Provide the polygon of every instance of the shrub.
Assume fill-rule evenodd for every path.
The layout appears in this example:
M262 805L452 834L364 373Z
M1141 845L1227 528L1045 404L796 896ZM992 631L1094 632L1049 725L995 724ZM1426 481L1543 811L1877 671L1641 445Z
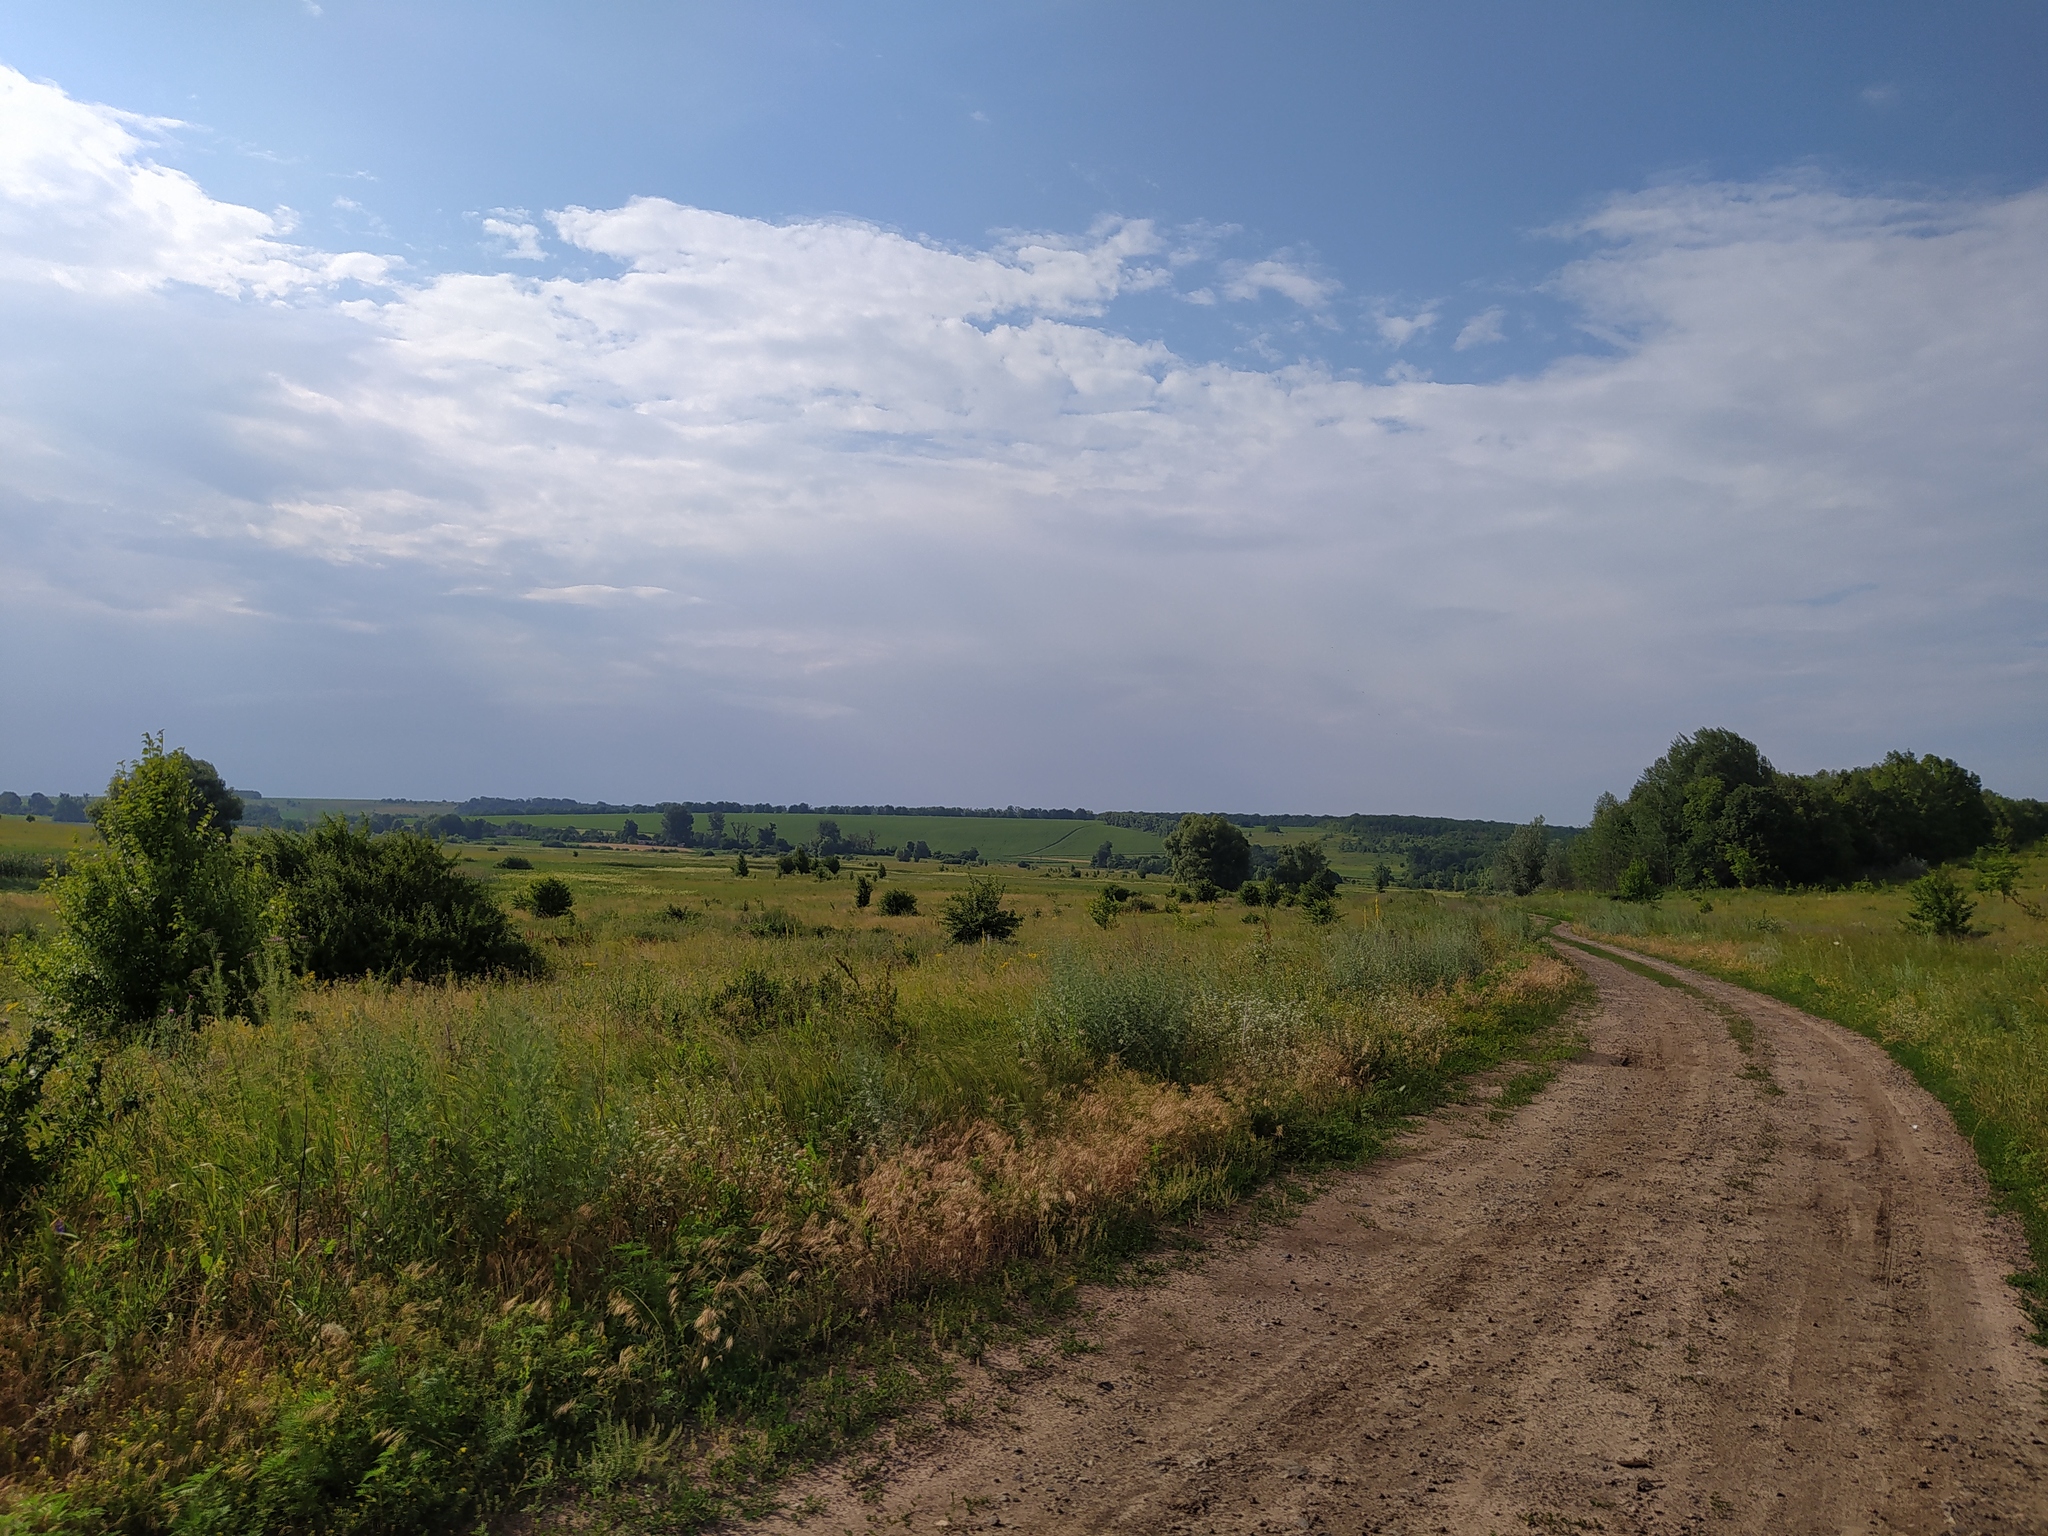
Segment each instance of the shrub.
M118 770L92 811L105 847L83 855L52 889L58 933L50 944L27 953L23 970L61 1014L93 1032L121 1034L162 1013L230 1015L244 1010L253 990L264 907L262 878L229 844L230 831L194 780L194 761L181 751L166 753L159 736L145 737L142 757Z
M530 871L533 867L532 862L524 856L514 854L505 857L497 861L497 868L513 871Z
M1001 906L1007 887L995 876L975 876L968 879L965 889L944 901L941 922L955 943L983 942L990 939L1009 940L1023 923L1022 915Z
M765 907L748 928L754 936L764 938L793 938L803 936L809 931L806 926L785 908L778 906Z
M1645 859L1637 857L1626 866L1617 882L1616 895L1623 902L1650 903L1659 899L1661 892Z
M1316 926L1325 926L1334 922L1338 916L1334 897L1330 892L1319 887L1311 887L1303 893L1300 904L1309 921Z
M540 969L539 955L521 939L481 883L460 873L455 860L429 838L413 832L373 833L330 816L310 834L266 831L252 841L251 858L279 888L281 913L296 968L326 980L368 976L392 979L482 975L500 971L527 974Z
M1952 875L1944 869L1936 869L1909 886L1910 900L1908 914L1901 922L1909 931L1939 937L1960 937L1968 935L1975 906Z
M540 917L553 919L569 914L574 907L574 892L560 877L549 876L536 881L530 889L529 898L535 914Z
M913 891L900 887L893 887L883 894L880 903L880 912L886 916L911 916L917 913L917 899Z
M865 908L869 906L874 888L874 881L872 877L863 873L856 877L854 889L856 908Z
M1123 898L1118 893L1122 888L1111 886L1099 891L1089 902L1086 909L1088 915L1097 926L1105 929L1113 925L1123 909Z
M1031 1044L1051 1077L1073 1077L1075 1066L1100 1067L1114 1058L1124 1066L1173 1080L1183 1080L1195 1034L1196 992L1185 971L1168 961L1146 958L1096 969L1067 955L1056 962L1030 1017Z

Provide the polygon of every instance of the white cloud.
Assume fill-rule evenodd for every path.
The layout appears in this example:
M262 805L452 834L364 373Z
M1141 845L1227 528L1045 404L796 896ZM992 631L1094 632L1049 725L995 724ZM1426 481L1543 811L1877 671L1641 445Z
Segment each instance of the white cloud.
M494 237L503 253L515 259L541 261L547 259L539 243L539 227L525 219L524 210L499 209L481 220L481 227L486 234Z
M1878 82L1867 86L1859 93L1862 100L1866 105L1879 109L1885 109L1896 105L1900 98L1900 93L1896 85L1886 82Z
M1375 311L1374 318L1377 331L1383 341L1398 349L1419 335L1425 334L1434 327L1438 317L1432 306L1410 316L1403 316L1381 309Z
M1280 257L1250 262L1225 263L1221 292L1225 298L1242 301L1255 299L1265 291L1275 292L1306 309L1321 309L1342 287L1332 280L1317 277L1299 265Z
M1505 313L1504 308L1493 306L1471 317L1461 329L1453 344L1455 350L1462 351L1477 346L1498 343L1504 339L1503 324Z
M1186 357L1100 318L1120 296L1161 283L1162 241L1140 221L951 250L857 221L762 222L652 199L549 215L556 236L607 268L590 278L464 273L335 294L336 257L286 243L274 218L220 202L148 160L146 126L9 76L0 108L0 532L9 551L0 643L93 668L20 718L25 739L79 740L78 697L104 720L225 675L273 703L216 717L258 749L274 738L360 774L431 743L451 789L519 753L580 793L655 794L657 773L756 795L1584 813L1584 794L1627 775L1677 729L1726 720L1794 767L1853 761L1898 744L1964 754L1999 787L2039 794L2048 675L2040 485L2048 482L2048 306L2040 273L2048 193L1946 201L1851 196L1816 182L1676 186L1612 199L1570 233L1592 244L1549 284L1603 345L1523 378L1447 386L1402 367L1378 384L1299 364L1259 371ZM199 666L206 640L148 593L205 591L239 648ZM178 660L167 679L111 659L124 624L158 626L121 653ZM1435 324L1435 308L1374 318L1396 347ZM415 688L426 729L368 728Z
M378 282L389 268L383 259L361 253L322 253L285 242L291 221L288 211L268 214L211 199L186 174L156 165L146 155L147 138L182 126L71 100L60 91L0 65L0 279L45 281L73 289L111 294L153 289L176 281L230 296L274 296L349 280Z
M670 595L669 589L655 586L636 586L626 587L588 583L557 587L532 589L520 595L528 601L563 603L582 606L607 606L626 600L651 598Z

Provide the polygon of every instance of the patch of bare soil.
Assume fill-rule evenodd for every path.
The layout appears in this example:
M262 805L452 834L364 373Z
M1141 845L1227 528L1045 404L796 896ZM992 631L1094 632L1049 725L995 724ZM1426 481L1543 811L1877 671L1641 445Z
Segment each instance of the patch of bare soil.
M836 1533L888 1528L1054 1532L2019 1532L2048 1530L2043 1373L2006 1274L2024 1263L2017 1234L1992 1218L1976 1162L1940 1106L1868 1041L1777 1003L1671 966L1697 996L1574 950L1600 990L1586 1051L1531 1104L1496 1122L1482 1100L1431 1119L1399 1154L1339 1178L1295 1220L1151 1286L1093 1290L1083 1330L1100 1351L988 1362L966 1372L969 1423L885 1447L879 1467L828 1469L786 1490L783 1515L734 1529Z

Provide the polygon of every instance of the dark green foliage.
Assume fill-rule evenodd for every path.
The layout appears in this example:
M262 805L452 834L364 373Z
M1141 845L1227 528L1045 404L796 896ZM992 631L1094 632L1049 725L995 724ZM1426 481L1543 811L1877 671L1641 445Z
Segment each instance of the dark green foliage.
M749 926L749 930L755 937L777 939L802 937L812 931L784 907L771 906L763 909Z
M1341 878L1329 867L1328 860L1319 843L1305 839L1285 845L1280 851L1270 876L1272 890L1297 899L1309 892L1333 894Z
M9 850L0 852L0 889L33 889L53 874L60 875L68 868L63 858L44 854Z
M1325 926L1334 922L1338 914L1333 893L1319 886L1312 886L1304 889L1300 899L1300 905L1309 922L1317 926Z
M549 876L535 882L529 893L531 904L536 916L552 919L568 915L574 907L574 891L559 877Z
M1550 850L1549 838L1543 817L1538 816L1531 823L1517 828L1503 847L1495 862L1495 877L1500 887L1516 895L1528 895L1542 884Z
M67 1152L79 1142L97 1116L100 1067L97 1058L48 1023L33 1023L16 1049L0 1057L0 1217L11 1216L28 1195L60 1171ZM57 1092L50 1091L65 1066L70 1068Z
M118 771L92 812L105 847L80 856L52 890L59 932L51 943L28 952L23 963L30 980L64 1016L92 1032L120 1034L162 1014L227 1016L245 1011L253 987L264 906L262 877L229 846L229 831L193 779L194 761L181 751L166 753L159 737L145 737L142 757Z
M902 887L893 887L883 893L880 903L880 914L887 916L915 916L917 909L917 899L915 893Z
M1207 881L1228 892L1238 889L1250 876L1252 865L1251 844L1242 830L1222 815L1202 814L1183 816L1162 841L1176 878L1191 885Z
M376 835L330 816L312 833L264 832L253 840L252 857L281 891L295 967L325 980L358 977L433 979L504 972L527 974L539 969L539 955L516 934L483 885L458 872L453 859L428 837L404 831Z
M1392 879L1392 870L1388 864L1381 862L1374 867L1373 874L1374 889L1378 892L1385 892L1390 886Z
M733 867L733 872L736 877L743 878L748 877L750 873L749 864L743 852L736 855Z
M1259 882L1249 880L1238 892L1239 898L1245 906L1253 908L1263 906L1266 901L1265 887Z
M964 890L949 898L942 904L941 923L954 943L966 943L1010 939L1022 925L1022 915L1001 906L1007 887L993 875L969 876Z
M856 876L854 887L856 908L864 908L869 907L874 887L874 880L870 875L863 873Z
M519 855L509 855L497 861L497 867L509 871L530 871L533 867L532 862L526 857Z
M670 804L662 808L662 840L666 843L677 846L688 846L692 840L694 825L694 814L681 806Z
M1632 862L1644 862L1654 882L1687 888L1826 885L1882 873L1913 859L1927 864L1964 856L1991 838L2004 808L2024 805L1986 794L1976 776L1948 759L1894 752L1874 766L1802 776L1778 773L1754 745L1730 730L1710 729L1676 738L1668 752L1644 772L1625 803L1602 794L1590 828L1570 848L1573 884L1611 891Z
M1968 935L1975 906L1952 875L1944 869L1936 869L1909 886L1910 899L1908 913L1902 924L1911 931L1938 937L1962 937Z

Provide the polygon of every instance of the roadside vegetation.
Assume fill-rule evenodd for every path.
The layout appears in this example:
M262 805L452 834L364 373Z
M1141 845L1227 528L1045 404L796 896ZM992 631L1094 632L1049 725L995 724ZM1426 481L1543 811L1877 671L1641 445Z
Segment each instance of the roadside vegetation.
M1575 972L1533 942L1530 917L1510 906L1409 892L1350 899L1312 839L1294 839L1253 882L1252 840L1217 817L1162 851L1179 883L1091 919L1100 876L821 855L802 861L521 845L519 854L334 823L240 835L197 761L151 741L34 890L0 892L22 912L0 984L0 1523L26 1531L454 1531L523 1507L592 1502L683 1525L759 1505L781 1474L946 1388L950 1363L1059 1306L1075 1282L1280 1173L1359 1159L1470 1073L1518 1057L1582 994Z

